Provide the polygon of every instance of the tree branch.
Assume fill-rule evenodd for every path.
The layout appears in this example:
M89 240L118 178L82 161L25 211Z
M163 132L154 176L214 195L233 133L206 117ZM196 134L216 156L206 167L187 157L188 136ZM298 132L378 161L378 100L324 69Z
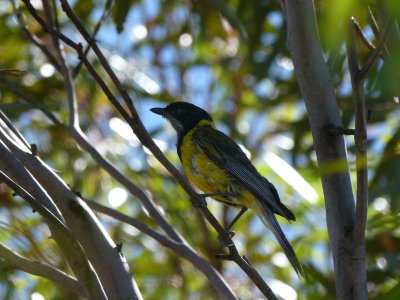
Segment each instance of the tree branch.
M383 33L380 37L378 42L374 50L370 56L368 58L364 66L355 74L355 78L359 81L366 79L366 78L374 66L381 55L382 51L384 48L391 28L392 22L390 21L387 25ZM354 19L352 19L352 22L354 22Z
M367 115L366 104L363 87L364 83L364 77L360 75L359 63L358 63L354 26L352 26L354 22L354 18L352 18L349 28L349 37L347 43L347 47L348 65L352 84L355 113L355 135L354 135L356 151L357 192L356 193L356 221L353 233L355 243L364 245L365 241L365 229L367 220L368 198L368 180L367 157L367 130L366 126L367 122ZM380 53L380 50L377 52L379 46L377 46L374 53Z
M107 0L105 3L102 15L101 16L95 26L92 34L93 38L94 39L95 39L97 34L100 29L102 24L106 20L109 15L111 11L111 7L113 6L114 0ZM74 68L72 73L74 79L78 75L80 70L82 66L82 58ZM90 45L88 44L83 51L82 56L86 57L90 49Z
M30 274L40 276L49 280L74 293L77 295L83 295L86 293L79 283L76 279L71 277L67 274L52 266L37 261L33 261L22 256L16 253L1 243L0 244L0 256L4 259L6 264L13 267Z
M20 10L16 5L14 0L9 0L12 4L13 9L16 16L19 24L22 29L27 37L32 43L38 47L47 58L52 65L59 71L61 70L61 66L60 65L55 57L47 47L46 45L42 43L42 41L29 30L24 20L23 19L22 14Z
M151 229L144 224L136 220L117 211L92 201L85 199L86 203L93 209L109 216L124 223L131 225L154 239L164 246L172 250L191 263L207 277L210 283L215 289L215 290L220 292L226 290L224 280L215 268L207 261L196 253L185 241L181 242L176 241L162 235ZM236 299L235 296L229 293L220 294L225 299ZM268 298L269 299L277 299L275 298Z
M355 223L355 212L354 197L350 177L346 150L343 135L331 134L329 129L333 126L343 126L333 87L329 70L325 62L319 40L314 8L312 0L291 0L284 3L288 28L288 42L298 83L306 105L321 177L326 207L327 225L333 256L335 270L337 299L367 299L365 260L365 244L355 244L352 235ZM345 169L339 172L322 173L324 166L338 162L343 162Z
M95 272L93 270L83 250L75 238L65 226L62 218L57 209L50 210L44 205L53 202L42 189L40 185L36 182L21 164L4 144L3 142L5 138L3 130L0 128L0 151L2 154L2 159L0 159L0 168L12 176L12 178L0 171L0 178L11 188L24 199L45 218L53 237L66 257L72 269L81 283L86 295L93 299L106 299L104 292Z
M59 177L36 156L25 150L20 148L6 135L2 134L0 138L12 152L12 156L17 158L29 171L45 190L45 197L50 196L60 210L65 220L68 227L74 234L85 250L85 261L80 263L88 262L87 257L92 263L108 296L115 298L123 297L133 299L141 299L140 293L132 284L132 278L128 271L128 267L125 259L123 259L115 249L115 245L93 213L82 200L77 197ZM82 280L86 284L90 283L92 288L94 283ZM64 253L68 255L68 251L64 249ZM104 258L108 259L105 265ZM100 296L93 299L102 299ZM22 175L18 174L18 180Z
M78 105L72 76L71 71L66 62L65 58L65 54L60 45L59 40L54 34L50 34L53 44L56 53L61 67L60 72L64 79L63 81L65 88L67 96L69 111L69 126L74 128L79 129L79 122ZM48 26L50 28L55 28L52 15L51 6L48 0L42 0L43 7ZM57 15L55 15L53 19L57 20Z

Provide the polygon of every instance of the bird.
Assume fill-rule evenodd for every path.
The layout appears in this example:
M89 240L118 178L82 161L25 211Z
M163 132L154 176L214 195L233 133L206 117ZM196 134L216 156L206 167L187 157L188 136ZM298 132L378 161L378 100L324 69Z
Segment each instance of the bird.
M237 143L224 133L216 129L212 118L205 110L191 103L178 101L168 104L165 108L156 107L149 110L154 113L160 115L168 120L177 133L177 153L187 177L193 184L208 196L226 205L242 209L227 228L230 229L243 213L249 208L253 210L265 226L270 229L299 277L304 276L303 268L290 244L286 238L274 214L285 217L288 221L296 221L295 215L281 202L277 191L273 184L260 174Z

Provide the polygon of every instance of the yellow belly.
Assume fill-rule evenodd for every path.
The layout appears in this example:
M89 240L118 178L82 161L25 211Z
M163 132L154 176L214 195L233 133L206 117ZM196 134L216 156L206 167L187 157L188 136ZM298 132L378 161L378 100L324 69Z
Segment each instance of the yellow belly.
M192 140L192 132L189 132L184 136L181 148L181 160L186 175L191 182L198 188L206 194L228 193L232 196L213 196L214 199L229 205L251 207L254 197L245 189L239 186L227 173L227 172L220 168L201 151Z

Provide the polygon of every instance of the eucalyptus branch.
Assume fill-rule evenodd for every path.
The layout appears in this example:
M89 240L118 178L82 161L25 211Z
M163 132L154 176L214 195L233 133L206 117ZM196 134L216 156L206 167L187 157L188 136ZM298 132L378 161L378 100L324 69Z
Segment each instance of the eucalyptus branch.
M27 149L31 149L31 146L22 135L16 128L3 112L4 111L0 110L0 120L3 121L6 126L2 126L3 128L3 130L8 130L12 132L12 134L14 134L16 138L16 141L20 143L26 147ZM1 75L0 78L1 80Z
M95 39L97 34L100 29L102 24L106 20L109 15L111 11L111 8L114 2L114 0L107 0L105 3L102 15L101 16L95 26L92 34L93 38L94 39ZM72 73L74 78L78 75L80 70L82 66L82 58L74 68ZM88 44L83 51L83 52L82 56L86 57L90 49L90 45ZM55 1L57 0L52 0Z
M223 280L221 276L212 265L201 257L185 242L176 241L162 235L135 219L110 208L104 206L93 201L85 199L86 203L95 211L102 213L122 222L130 225L154 239L165 247L170 249L191 263L206 276L217 291L224 288L218 286ZM225 294L224 297L231 299L233 295Z
M85 250L86 259L84 262L92 264L108 297L115 298L123 297L133 299L141 299L140 293L132 283L132 277L128 271L129 269L124 258L115 250L115 245L93 213L81 199L75 195L63 181L46 165L41 161L39 157L33 155L25 150L20 148L15 144L6 136L2 134L1 140L6 143L15 158L19 161L23 163L23 167L28 170L46 191L45 195L51 198L60 210L65 220L68 227ZM105 264L104 258L107 258L107 264ZM89 282L83 280L84 285Z
M59 71L61 70L61 67L55 56L52 53L42 41L35 35L29 30L22 16L22 14L20 10L16 5L14 0L10 0L11 3L18 22L21 28L24 32L27 37L32 43L38 47L47 58L52 65Z
M381 35L380 30L375 18L371 9L369 5L368 8L368 16L369 22L371 26L373 32L375 36L375 37L379 39Z
M355 40L355 33L354 26L350 26L349 39L348 37L347 45L348 65L352 84L355 113L355 131L354 135L356 150L356 164L357 180L356 203L356 220L353 232L354 240L357 245L365 242L365 229L367 220L368 198L368 180L367 157L367 130L366 126L367 122L367 117L366 104L363 87L364 77L359 75L360 73ZM373 53L381 53L377 46ZM353 23L354 19L352 18L351 22Z
M71 277L67 274L56 268L50 265L36 261L31 260L20 255L16 253L1 243L0 244L0 257L5 260L7 267L12 267L33 275L41 276L78 295L84 295L85 291L80 284L75 278Z
M78 105L71 71L66 62L65 58L65 54L63 50L60 46L59 40L54 34L50 34L53 44L56 53L61 67L60 72L64 79L63 81L64 83L67 96L69 111L69 126L79 129L79 120ZM52 14L51 5L49 4L49 0L42 0L43 7L48 26L51 28L55 28ZM57 16L55 13L54 20L57 20Z
M43 8L43 9L47 23L51 28L55 28L54 22L58 23L57 18L57 14L53 15L52 6L49 2L49 0L41 0ZM59 41L54 35L50 35L50 37L52 41L54 49L59 59L59 60L63 60L63 54L60 46Z
M50 111L47 107L32 97L31 95L32 94L27 91L26 92L22 86L19 86L15 84L15 83L0 75L0 86L10 91L20 98L24 101L28 103L33 107L40 110L54 125L61 126L65 126L57 117L57 116ZM18 130L17 132L20 134ZM26 144L28 145L27 141Z
M351 18L351 21L353 26L353 30L355 30L363 43L368 49L372 51L375 50L375 46L372 43L364 34L362 29L360 25L355 19L356 18Z
M353 235L356 218L354 195L348 165L345 143L342 135L330 133L332 126L343 127L340 111L332 82L332 76L325 61L319 38L314 4L313 0L297 0L283 1L286 15L288 43L294 65L294 69L306 107L321 176L322 185L325 199L327 225L333 257L335 272L337 299L367 299L367 286L365 256L365 241L356 244ZM328 164L343 162L344 169L337 173L324 173L324 169Z
M8 139L4 131L0 128L0 151L2 154L2 159L0 159L0 169L6 171L7 173L0 171L0 179L4 182L25 200L45 218L53 237L66 257L72 269L81 283L85 291L85 295L93 299L106 299L103 289L83 250L80 245L63 223L63 219L56 207L52 206L52 201L30 174L15 157L4 143Z
M380 37L378 42L374 50L370 56L368 58L365 64L357 74L355 74L357 80L361 81L365 79L371 71L375 65L378 59L381 55L381 53L385 46L388 38L392 23L394 22L390 21L389 21L383 33Z

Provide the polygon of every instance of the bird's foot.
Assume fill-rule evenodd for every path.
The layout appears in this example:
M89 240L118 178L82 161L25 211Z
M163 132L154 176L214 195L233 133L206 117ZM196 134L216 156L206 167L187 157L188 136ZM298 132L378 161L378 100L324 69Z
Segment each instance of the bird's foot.
M234 231L226 230L226 229L218 235L218 240L226 247L232 246L233 244L232 238L235 234L235 232Z
M193 206L193 207L198 208L206 207L207 206L206 197L205 198L202 194L198 194L198 197L194 198L190 198L191 202Z

